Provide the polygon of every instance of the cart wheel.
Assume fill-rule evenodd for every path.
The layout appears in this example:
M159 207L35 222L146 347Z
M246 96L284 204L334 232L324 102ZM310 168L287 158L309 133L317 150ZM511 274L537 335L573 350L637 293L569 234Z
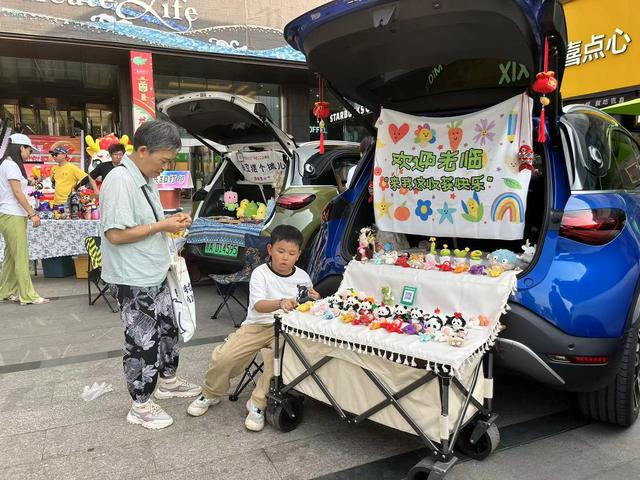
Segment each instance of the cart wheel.
M302 399L296 398L291 396L287 396L280 402L276 404L269 402L266 412L266 419L275 428L285 433L294 430L302 421L304 409Z
M475 444L471 444L470 439L476 424L470 424L461 431L456 445L459 451L465 455L475 460L482 460L488 457L496 449L500 442L500 434L496 424L491 424L488 429L478 440Z
M406 480L428 480L433 468L435 461L432 457L425 457L419 462L410 469L407 475Z

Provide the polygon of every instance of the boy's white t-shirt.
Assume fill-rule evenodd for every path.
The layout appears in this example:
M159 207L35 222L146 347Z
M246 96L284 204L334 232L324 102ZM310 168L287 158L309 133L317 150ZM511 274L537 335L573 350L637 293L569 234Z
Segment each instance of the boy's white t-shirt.
M23 176L17 163L8 157L0 163L0 213L19 216L27 216L27 213L17 200L11 187L10 180L19 180L20 182L22 191L26 196L28 183Z
M298 286L303 285L308 287L312 287L312 283L308 274L302 269L295 267L292 273L287 276L283 276L273 271L269 264L262 264L253 271L250 280L248 313L242 325L262 324L267 325L272 324L274 320L274 314L279 312L263 313L257 312L254 308L255 304L262 300L279 300L283 298L296 298L298 294Z

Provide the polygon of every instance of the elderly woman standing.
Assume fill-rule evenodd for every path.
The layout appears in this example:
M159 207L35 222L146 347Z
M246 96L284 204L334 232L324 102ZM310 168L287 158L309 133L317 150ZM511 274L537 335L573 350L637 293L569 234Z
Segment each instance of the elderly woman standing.
M0 160L0 233L4 237L5 245L2 279L0 286L0 300L18 301L23 305L49 303L48 299L41 297L35 290L32 283L29 270L29 258L27 234L27 219L31 220L33 227L38 227L41 220L26 198L27 178L23 162L29 158L34 148L29 138L22 134L14 134L9 137L10 142L4 155Z
M185 230L191 223L191 216L180 213L165 218L155 180L173 161L182 142L175 125L161 121L147 121L139 127L133 138L134 152L129 156L124 156L120 167L113 169L103 183L100 197L102 244L102 279L113 286L120 306L125 338L123 362L124 373L133 403L127 417L128 422L152 429L166 428L173 423L173 419L151 399L153 393L157 399L198 396L202 389L175 376L178 365L178 330L174 317L170 292L166 280L170 264L170 255L163 235Z

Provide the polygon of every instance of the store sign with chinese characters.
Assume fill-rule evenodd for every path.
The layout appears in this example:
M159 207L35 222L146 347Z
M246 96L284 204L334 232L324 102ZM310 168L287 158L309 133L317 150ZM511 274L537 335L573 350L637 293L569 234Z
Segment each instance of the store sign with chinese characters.
M640 71L637 67L640 63L640 15L635 14L637 7L636 0L608 0L605 13L602 0L576 0L567 2L563 6L567 22L568 40L564 76L561 89L564 98L592 96L597 97L599 92L614 92L640 85ZM599 107L620 103L618 96L612 93L609 98L602 98Z

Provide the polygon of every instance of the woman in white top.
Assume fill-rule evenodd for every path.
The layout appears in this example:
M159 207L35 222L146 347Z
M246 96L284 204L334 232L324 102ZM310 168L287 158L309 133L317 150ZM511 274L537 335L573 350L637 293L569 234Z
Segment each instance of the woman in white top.
M0 160L0 234L4 237L5 245L4 259L2 271L2 279L0 283L0 301L14 301L19 302L23 305L49 303L48 299L43 298L35 291L30 277L27 234L27 219L31 220L33 227L38 227L41 223L39 217L26 198L27 178L23 162L27 160L35 148L28 137L22 134L14 134L9 137L10 142L4 155Z

